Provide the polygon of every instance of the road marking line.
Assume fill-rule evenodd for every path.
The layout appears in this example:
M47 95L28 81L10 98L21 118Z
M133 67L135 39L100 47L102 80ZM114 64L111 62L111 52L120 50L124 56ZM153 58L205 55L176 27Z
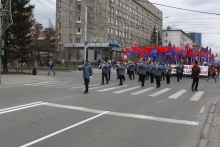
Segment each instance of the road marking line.
M206 107L207 106L202 106L202 107L199 113L202 114L204 111Z
M45 84L41 85L32 85L35 86L42 86L47 85L45 86L50 85L48 86L53 85L59 85L64 83L65 84L72 82L70 81L65 81L67 82L62 82L50 83Z
M89 89L89 90L94 89L96 89L106 87L116 85L114 84L111 84L107 85L101 86L90 88ZM86 89L81 89L84 90Z
M55 87L57 88L61 88L68 87L79 86L84 84L76 84L74 85L70 85Z
M68 89L75 89L84 87L86 86L77 86L79 87L74 87ZM101 85L99 84L91 84L93 85L88 85L90 86Z
M36 104L41 103L43 103L43 101L37 101L39 102L35 102L27 104L16 106L3 109L0 109L0 112L4 111L18 108L27 106Z
M68 84L70 83L60 83L56 84L53 84L46 86L43 87L49 87L57 86L61 85L59 86Z
M102 113L87 119L73 125L65 128L63 129L48 135L43 137L31 142L21 146L19 147L27 147L31 145L35 144L41 141L56 135L68 130L80 125L87 122L99 117L103 115L108 113L108 111L106 111Z
M99 90L97 91L99 92L103 92L112 90L124 87L129 86L127 85L121 85L123 86L119 86L105 89Z
M159 91L148 96L154 97L158 96L172 89L170 88L166 88L164 89Z
M110 111L106 114L108 115L117 116L133 118L149 120L164 122L171 123L179 124L192 125L197 125L200 123L195 121L180 120L174 119L170 119L158 117L148 116L136 114L122 113L116 112L112 112ZM47 104L43 104L43 105L55 107L70 109L77 110L85 112L96 113L102 113L106 111L102 110L98 110L92 109L82 107L70 106L57 104L49 103L45 103Z
M199 91L197 92L192 96L190 100L193 101L198 101L204 93L204 91Z
M80 111L93 113L97 113L97 114L105 112L106 111L100 110L91 109L87 108L74 106L63 105L59 104L50 103L47 103L43 105L54 107L60 108L71 109Z
M180 91L174 94L167 98L176 99L180 96L186 92L188 91L186 90L180 90Z
M25 107L21 107L16 109L12 109L7 111L4 111L0 112L0 114L3 114L15 111L29 108L42 105L47 103L48 102L45 102L37 104L33 105L30 105Z
M155 88L156 87L150 87L146 89L144 89L130 94L133 95L138 95L145 92L149 91Z
M141 87L142 86L137 86L135 87L134 87L122 90L115 92L112 93L121 93L132 90L136 89Z
M28 84L23 84L26 85L32 85L41 84L48 83L59 82L57 81L49 81L45 82L41 82Z

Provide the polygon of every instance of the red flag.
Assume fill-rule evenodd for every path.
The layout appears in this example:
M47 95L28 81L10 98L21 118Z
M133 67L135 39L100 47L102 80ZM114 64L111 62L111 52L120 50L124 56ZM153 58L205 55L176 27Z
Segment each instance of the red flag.
M146 55L146 52L140 52L140 58L141 58Z
M218 57L218 53L216 53L215 57Z
M191 57L192 55L192 50L193 49L189 48L187 54L188 57Z
M126 48L125 51L125 53L126 55L132 52L132 50Z

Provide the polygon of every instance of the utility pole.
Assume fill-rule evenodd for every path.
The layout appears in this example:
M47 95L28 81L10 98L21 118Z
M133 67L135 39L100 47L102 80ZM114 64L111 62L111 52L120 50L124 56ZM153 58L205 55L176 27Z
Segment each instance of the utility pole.
M87 43L88 45L87 36L87 22L88 24L87 17L87 13L88 9L87 4L87 0L85 2L85 37L84 50L84 62L86 59L86 54L87 50L86 52L87 48Z

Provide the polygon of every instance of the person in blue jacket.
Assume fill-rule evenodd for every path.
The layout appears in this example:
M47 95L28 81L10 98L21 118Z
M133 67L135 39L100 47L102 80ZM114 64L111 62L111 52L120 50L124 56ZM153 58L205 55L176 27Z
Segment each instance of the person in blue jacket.
M156 88L160 88L161 84L160 80L161 82L161 75L163 68L163 66L158 62L157 61L156 66L154 74L156 81Z
M88 79L92 78L93 73L91 65L89 65L89 60L85 60L85 64L81 66L78 66L79 71L80 70L83 70L83 75L85 87L85 89L84 93L87 94L88 92L89 86L89 82L90 80Z
M142 63L139 64L139 72L141 84L142 87L144 87L145 82L146 72L147 66L145 62L145 59L142 59Z
M106 63L106 61L103 61L103 63L101 63L102 75L102 81L101 85L105 84L104 83L104 76L106 80L106 84L108 84L108 80L109 81L107 76L109 71L109 65L110 64Z
M123 85L123 81L126 67L123 63L119 63L118 66L118 76L120 80L119 85L119 86Z
M131 81L133 76L133 81L135 78L134 74L135 66L134 62L133 62L131 63L130 64L128 68L129 68L129 75Z
M166 80L167 84L170 84L170 78L172 70L172 67L169 62L166 64L165 63L165 68Z

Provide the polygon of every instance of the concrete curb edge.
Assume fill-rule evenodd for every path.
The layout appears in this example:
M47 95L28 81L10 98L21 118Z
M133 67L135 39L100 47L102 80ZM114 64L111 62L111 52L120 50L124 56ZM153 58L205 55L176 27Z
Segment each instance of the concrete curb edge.
M200 143L198 147L207 147L208 145L208 137L212 123L213 123L213 119L216 106L218 101L220 101L220 99L216 99L212 104L211 108L209 112L208 119L207 117L207 122L204 128L202 133L202 137Z

